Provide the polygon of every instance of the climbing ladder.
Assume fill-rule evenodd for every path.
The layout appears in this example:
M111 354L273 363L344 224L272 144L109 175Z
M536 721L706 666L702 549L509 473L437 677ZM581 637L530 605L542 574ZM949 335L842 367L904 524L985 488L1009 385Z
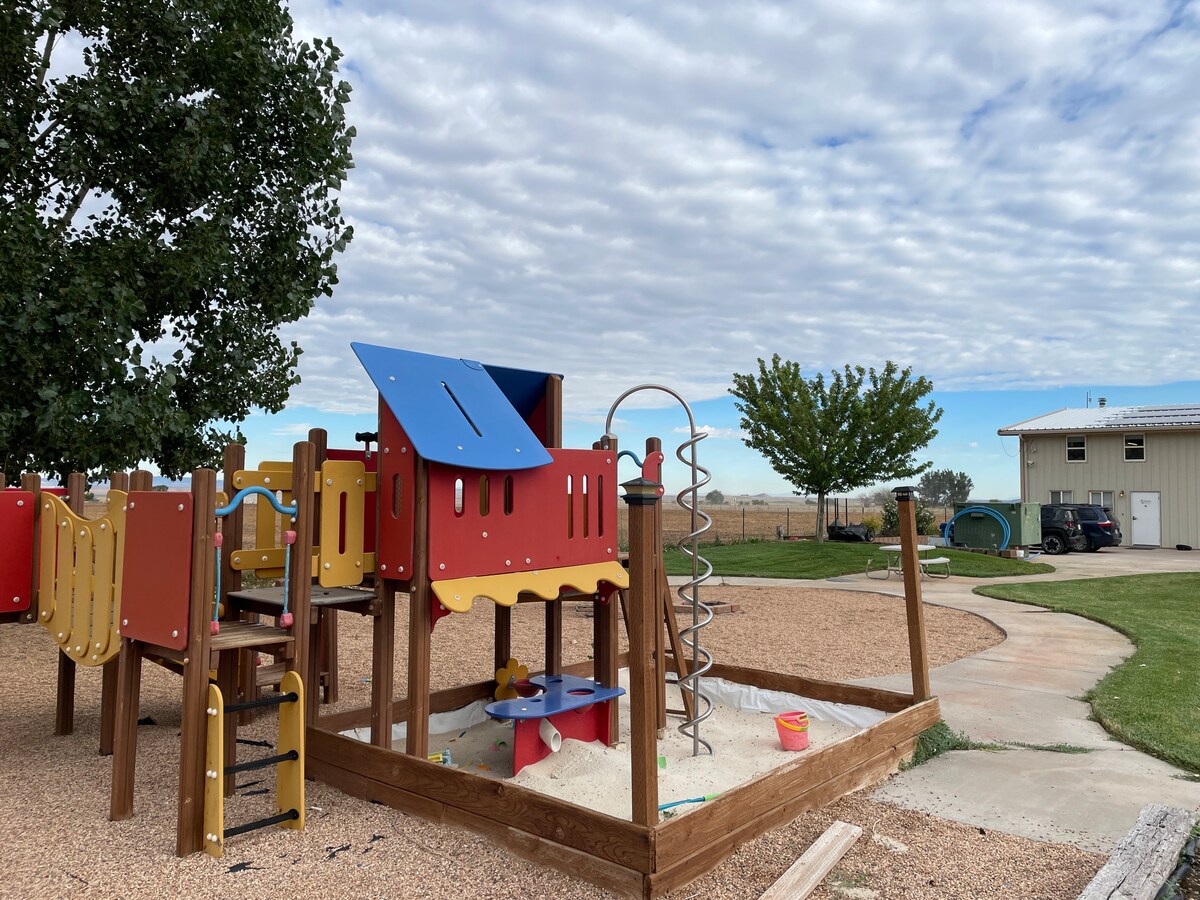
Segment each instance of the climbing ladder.
M214 683L208 687L204 807L204 851L216 858L221 858L228 838L273 825L296 830L304 830L304 701L303 683L295 671L285 673L280 684L281 693L241 703L225 704L220 688ZM278 754L225 766L225 715L268 706L279 706ZM224 824L226 777L276 766L276 811L273 815L228 828Z

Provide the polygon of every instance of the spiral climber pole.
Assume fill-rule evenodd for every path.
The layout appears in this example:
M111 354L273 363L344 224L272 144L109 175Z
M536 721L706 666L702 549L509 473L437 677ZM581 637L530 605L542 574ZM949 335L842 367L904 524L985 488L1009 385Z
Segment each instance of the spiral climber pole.
M699 553L699 539L711 526L712 518L698 506L698 491L711 481L711 473L697 462L696 445L709 435L697 429L692 410L684 398L670 387L652 384L634 386L621 394L610 407L605 424L605 434L613 437L612 424L616 410L625 399L638 392L652 390L664 392L676 399L686 412L689 423L689 436L676 450L676 456L690 470L690 484L676 495L677 504L690 512L690 533L679 540L675 546L691 559L691 578L677 589L678 597L692 609L692 625L680 630L680 638L686 650L690 650L692 658L688 674L679 679L680 690L692 696L692 716L678 727L679 732L693 739L693 756L698 756L702 745L710 755L714 752L711 743L700 736L700 724L712 714L712 701L702 690L701 678L712 668L712 653L700 644L700 632L713 618L713 611L699 599L699 586L712 574L712 566Z

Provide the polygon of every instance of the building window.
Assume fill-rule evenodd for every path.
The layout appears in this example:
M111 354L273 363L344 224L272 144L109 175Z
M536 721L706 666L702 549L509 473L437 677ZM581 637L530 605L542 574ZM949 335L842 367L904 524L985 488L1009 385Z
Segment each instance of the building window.
M1126 434L1124 437L1124 457L1125 461L1145 461L1145 438L1144 434Z
M1066 437L1066 462L1086 462L1086 440L1084 436L1077 435Z
M1049 493L1049 504L1056 504L1073 503L1073 490L1051 490Z
M1098 505L1103 507L1108 510L1113 509L1114 497L1114 491L1089 491L1089 497L1088 502L1093 505Z

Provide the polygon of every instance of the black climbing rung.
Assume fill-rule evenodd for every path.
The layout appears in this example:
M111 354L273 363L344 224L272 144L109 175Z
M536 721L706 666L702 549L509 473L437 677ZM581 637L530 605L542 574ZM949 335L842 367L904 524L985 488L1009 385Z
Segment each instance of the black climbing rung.
M225 704L224 713L229 714L246 710L277 705L288 702L296 702L299 698L297 692L289 692L285 694L280 694L239 703Z
M252 760L225 767L225 775L231 775L243 772L255 770L275 765L285 761L299 760L299 753L295 750L291 750L285 753L274 756Z
M254 830L287 821L299 819L299 812L295 809L291 809L286 812L237 826L224 829L223 836L226 839Z

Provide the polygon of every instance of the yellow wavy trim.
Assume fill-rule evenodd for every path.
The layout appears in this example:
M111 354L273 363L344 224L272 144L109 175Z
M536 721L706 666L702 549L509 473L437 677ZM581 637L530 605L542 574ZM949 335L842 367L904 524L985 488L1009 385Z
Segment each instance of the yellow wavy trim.
M546 600L555 600L560 596L561 588L566 587L582 593L594 593L601 582L607 582L621 588L629 587L628 573L618 561L607 561L594 564L446 580L432 582L433 592L443 606L453 612L465 613L469 611L476 596L488 599L501 606L511 607L516 604L519 593L532 593Z

